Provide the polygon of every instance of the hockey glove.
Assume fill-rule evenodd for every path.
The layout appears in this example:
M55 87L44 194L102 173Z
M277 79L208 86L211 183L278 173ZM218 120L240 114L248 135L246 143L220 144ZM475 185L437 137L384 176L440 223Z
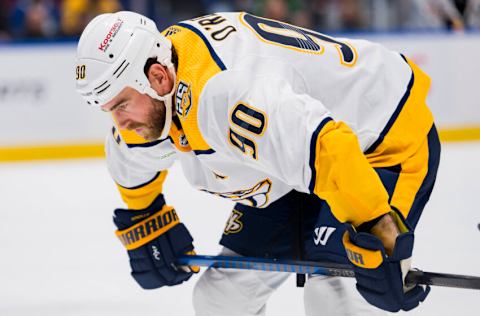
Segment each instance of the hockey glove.
M424 301L430 290L429 285L425 288L418 285L407 289L404 284L405 277L409 270L414 241L414 234L410 231L401 234L396 238L396 242L391 256L387 256L382 242L375 236L369 233L361 232L356 232L354 228L348 224L347 230L343 237L343 242L349 259L353 266L357 283L356 286L361 295L371 304L381 309L392 312L397 312L402 309L406 311L410 310L418 306L420 302Z
M131 275L143 289L152 289L164 286L171 286L179 284L189 279L193 272L198 272L198 267L181 267L174 264L177 256L193 252L193 239L184 224L180 223L176 213L172 207L166 206L163 196L160 194L147 209L139 210L118 209L114 210L114 222L118 229L115 233L127 249L132 270Z

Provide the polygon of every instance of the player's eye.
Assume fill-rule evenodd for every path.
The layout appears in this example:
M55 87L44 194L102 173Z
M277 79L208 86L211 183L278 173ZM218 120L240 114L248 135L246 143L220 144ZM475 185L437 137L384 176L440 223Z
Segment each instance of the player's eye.
M127 102L121 104L117 107L115 108L118 110L125 110L127 108L128 104Z

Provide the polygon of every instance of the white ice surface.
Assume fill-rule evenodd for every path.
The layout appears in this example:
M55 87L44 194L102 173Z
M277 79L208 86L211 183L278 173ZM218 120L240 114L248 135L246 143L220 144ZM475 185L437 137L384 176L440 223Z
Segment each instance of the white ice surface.
M103 160L76 160L35 163L0 164L0 316L108 316L193 315L191 295L196 276L181 286L148 291L141 290L130 277L127 258L122 247L113 234L114 228L111 218L112 210L122 204L114 185L107 173ZM435 190L422 218L416 234L414 265L424 270L464 274L480 275L480 232L477 226L480 222L479 202L480 190L480 143L444 145L440 169ZM184 179L179 166L175 164L167 179L164 190L168 202L176 207L182 221L186 223L195 239L197 253L214 254L220 249L217 243L232 204L228 201L193 190ZM435 287L423 305L408 314L412 315L480 315L480 291L451 289ZM303 315L303 303L302 290L294 287L295 279L291 278L272 296L267 309L268 316Z

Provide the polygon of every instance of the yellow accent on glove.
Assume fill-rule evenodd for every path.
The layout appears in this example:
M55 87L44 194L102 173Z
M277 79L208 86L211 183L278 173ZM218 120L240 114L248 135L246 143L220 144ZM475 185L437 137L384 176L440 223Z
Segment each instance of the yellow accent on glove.
M378 250L371 250L359 247L353 244L350 240L350 236L348 231L346 231L343 236L343 242L347 255L347 256L351 263L359 267L369 269L377 269L383 261L382 251Z
M174 209L169 206L164 206L161 211L154 214L146 218L140 222L124 230L117 230L115 233L127 250L133 250L147 243L163 234L176 225L180 223L179 219Z
M188 266L193 273L198 273L200 270L200 266ZM196 255L196 252L193 250L186 252L187 255Z

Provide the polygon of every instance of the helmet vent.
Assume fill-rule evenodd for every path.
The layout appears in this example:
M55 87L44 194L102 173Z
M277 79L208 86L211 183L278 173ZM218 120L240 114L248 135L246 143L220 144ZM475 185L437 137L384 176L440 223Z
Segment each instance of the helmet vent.
M130 64L131 63L127 63L120 71L118 75L117 74L116 78L119 78L121 75Z
M113 74L114 76L124 64L126 61L127 60L123 60L123 61L120 65L115 71Z
M107 82L108 84L108 80L104 82L100 85L93 89L96 90L101 89ZM103 88L102 92L104 90Z
M109 84L101 90L99 91L97 91L97 95L99 95L109 88L111 85Z

